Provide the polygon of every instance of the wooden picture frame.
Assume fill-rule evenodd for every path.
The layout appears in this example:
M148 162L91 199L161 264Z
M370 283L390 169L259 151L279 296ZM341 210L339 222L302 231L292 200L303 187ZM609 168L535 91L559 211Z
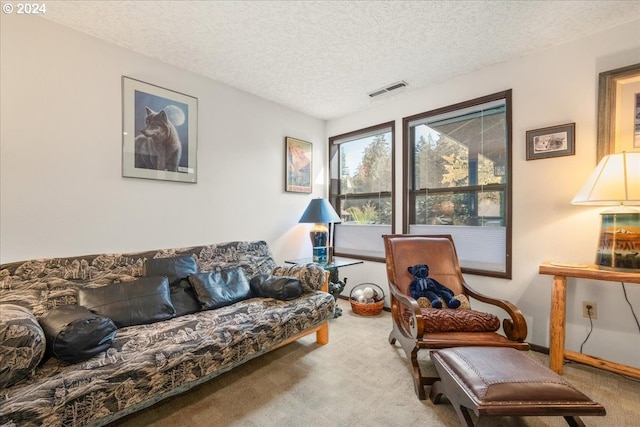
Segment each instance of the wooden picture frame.
M197 183L197 127L198 109L197 98L124 76L122 82L123 146L122 177L128 177L193 183Z
M285 137L285 144L286 163L285 172L285 191L289 192L308 193L312 193L312 178L313 150L312 143L289 137Z
M575 155L575 122L566 124L531 130L526 132L526 160L532 160L563 156Z
M623 151L632 152L640 152L640 63L599 73L598 110L597 163L606 155Z

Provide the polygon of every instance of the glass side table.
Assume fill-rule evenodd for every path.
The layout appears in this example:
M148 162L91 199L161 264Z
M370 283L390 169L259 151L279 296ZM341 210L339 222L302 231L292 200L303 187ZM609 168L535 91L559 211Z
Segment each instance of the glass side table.
M323 267L327 273L328 291L334 298L336 302L341 292L343 291L347 281L347 277L340 281L339 278L339 268L355 265L364 263L363 261L354 259L333 257L331 263L316 263ZM305 258L290 260L285 260L285 263L290 264L303 264L314 263L313 259L310 256L309 258ZM334 319L342 315L342 309L336 305L334 313Z

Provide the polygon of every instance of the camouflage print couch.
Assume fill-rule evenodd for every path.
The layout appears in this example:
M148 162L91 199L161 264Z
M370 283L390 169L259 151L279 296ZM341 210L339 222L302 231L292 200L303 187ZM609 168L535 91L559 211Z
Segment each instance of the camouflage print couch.
M333 316L335 302L331 295L323 291L324 270L316 264L276 267L266 242L232 242L202 246L124 254L109 254L23 261L0 265L0 426L96 426L103 425L198 385L275 348L314 332L318 343L323 344L328 340L328 319ZM199 272L223 272L239 266L249 280L259 274L293 276L299 279L303 295L293 299L255 297L253 293L240 301L220 307L172 317L167 320L118 328L108 349L76 363L66 362L44 353L48 338L40 327L47 312L58 312L60 306L76 305L83 290L136 282L147 274L146 260L186 256L195 257Z

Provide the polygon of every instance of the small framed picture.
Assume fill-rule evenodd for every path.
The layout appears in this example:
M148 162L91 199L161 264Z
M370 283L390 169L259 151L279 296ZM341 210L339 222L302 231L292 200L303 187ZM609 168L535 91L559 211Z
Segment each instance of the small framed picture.
M295 138L285 137L285 143L286 161L285 190L289 192L312 193L312 183L311 179L312 169L312 158L313 156L312 143L303 141Z
M526 132L526 152L527 160L531 160L562 156L575 155L575 123L570 123L561 125L532 130Z
M123 119L123 143L122 176L128 177L196 183L197 169L196 161L197 149L197 99L193 97L164 88L123 76L122 81Z

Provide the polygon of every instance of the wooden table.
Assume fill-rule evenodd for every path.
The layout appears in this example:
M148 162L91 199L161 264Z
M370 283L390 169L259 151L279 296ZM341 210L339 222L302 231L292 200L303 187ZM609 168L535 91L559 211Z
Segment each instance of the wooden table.
M544 261L539 268L539 274L554 275L551 299L549 367L558 374L562 374L563 370L564 359L572 360L581 363L620 374L640 379L640 369L576 352L565 350L566 293L567 277L615 282L640 284L640 273L603 270L599 269L595 264L583 265L551 261Z

